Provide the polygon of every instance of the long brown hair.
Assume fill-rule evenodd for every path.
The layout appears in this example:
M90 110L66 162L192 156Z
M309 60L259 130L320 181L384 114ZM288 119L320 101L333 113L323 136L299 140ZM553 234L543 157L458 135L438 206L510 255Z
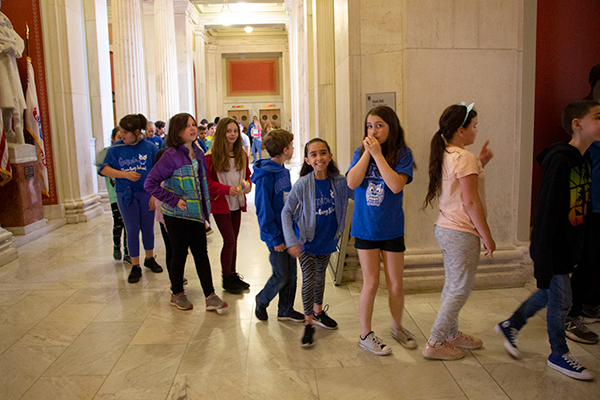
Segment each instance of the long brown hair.
M432 204L433 200L438 196L442 183L442 173L444 152L446 151L446 143L452 139L460 127L467 128L470 124L473 118L477 116L477 112L473 109L466 115L467 107L464 105L451 105L445 109L439 120L439 129L433 136L430 146L429 179L430 177L428 192L424 201L423 209Z
M243 143L239 126L237 120L227 117L225 117L220 119L217 125L215 133L213 137L213 142L211 150L212 158L212 165L216 172L229 172L230 163L229 144L226 137L228 124L234 123L238 132L238 137L233 146L233 158L234 156L236 170L241 171L246 168L246 159L245 154L243 151Z
M381 146L382 154L391 168L395 168L395 167L400 159L400 156L406 154L406 142L404 136L404 131L401 125L398 117L394 110L387 106L378 106L371 109L366 115L364 125L364 134L363 138L368 136L367 118L371 115L380 117L389 127L389 132L387 140ZM365 152L364 145L362 145L360 151L360 157Z

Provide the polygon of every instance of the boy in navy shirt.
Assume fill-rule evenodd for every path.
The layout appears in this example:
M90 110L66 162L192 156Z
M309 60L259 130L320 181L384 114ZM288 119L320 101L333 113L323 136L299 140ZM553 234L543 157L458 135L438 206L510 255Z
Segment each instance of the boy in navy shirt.
M293 156L293 134L281 129L277 129L270 132L263 143L272 159L257 160L251 179L255 186L255 202L261 238L268 245L273 274L263 289L256 297L255 315L259 320L264 321L268 320L267 308L272 299L279 293L278 314L278 320L292 320L296 322L304 322L304 314L293 309L296 290L297 272L296 259L286 252L286 247L284 241L281 214L286 198L292 188L289 171L282 165Z

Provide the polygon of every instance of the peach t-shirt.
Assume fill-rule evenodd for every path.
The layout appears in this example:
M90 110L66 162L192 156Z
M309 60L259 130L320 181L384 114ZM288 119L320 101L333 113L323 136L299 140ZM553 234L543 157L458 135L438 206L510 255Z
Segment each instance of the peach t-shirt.
M475 227L462 201L460 187L459 178L474 174L478 175L478 192L486 214L485 200L484 171L480 160L473 153L455 146L448 146L444 155L442 174L443 176L441 193L438 200L439 204L440 212L436 225L441 227L469 232L474 234L480 236Z

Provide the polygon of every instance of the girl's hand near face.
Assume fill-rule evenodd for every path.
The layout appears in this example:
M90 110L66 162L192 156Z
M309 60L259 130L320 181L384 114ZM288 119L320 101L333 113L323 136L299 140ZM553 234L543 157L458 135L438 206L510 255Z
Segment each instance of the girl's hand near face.
M370 141L368 136L364 138L363 142L363 146L365 150L363 154L364 157L366 153L370 158Z
M482 167L485 167L488 162L492 159L494 155L492 151L493 150L488 149L487 147L489 143L489 139L484 145L480 153L479 158L482 164Z
M369 150L370 152L374 157L382 154L381 150L381 146L378 140L374 137L367 137L368 140L369 138Z

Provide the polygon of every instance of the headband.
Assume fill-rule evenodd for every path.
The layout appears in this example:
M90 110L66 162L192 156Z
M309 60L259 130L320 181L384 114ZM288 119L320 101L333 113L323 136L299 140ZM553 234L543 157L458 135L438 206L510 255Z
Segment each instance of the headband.
M462 127L466 122L468 118L468 116L470 112L473 108L474 104L474 102L467 106L464 102L461 102L460 105L464 106L467 108L465 117L462 124L460 126Z

